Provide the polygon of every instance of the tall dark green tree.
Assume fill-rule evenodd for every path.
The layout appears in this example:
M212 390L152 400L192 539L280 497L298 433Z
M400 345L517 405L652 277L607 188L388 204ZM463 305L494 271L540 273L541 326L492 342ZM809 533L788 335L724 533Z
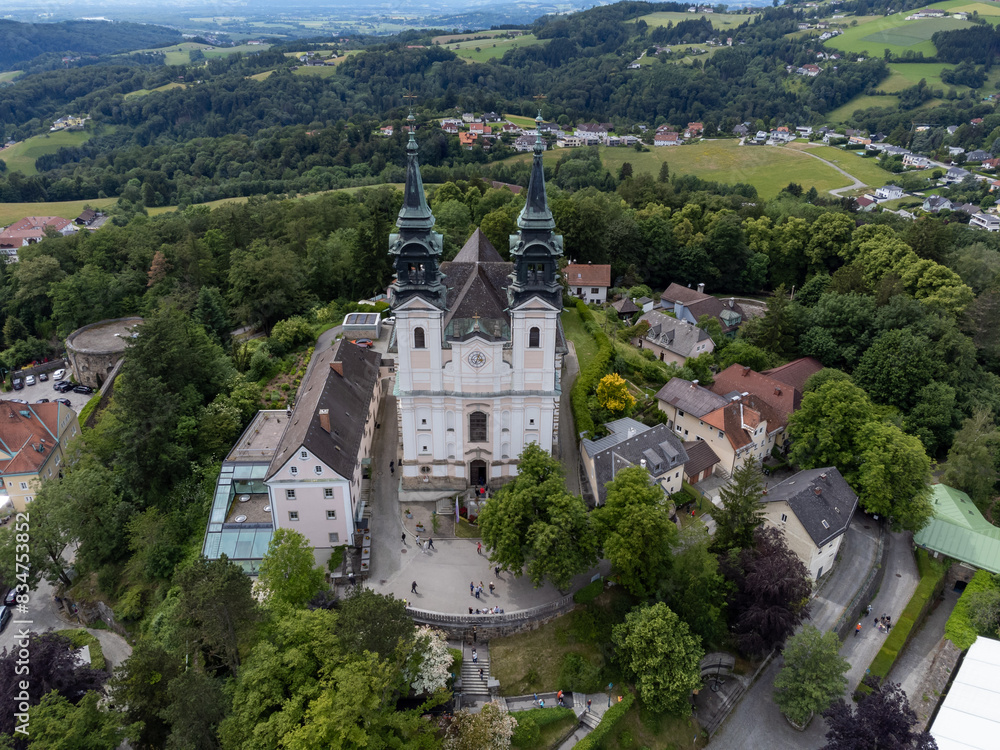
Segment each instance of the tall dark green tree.
M719 552L752 548L755 530L764 522L764 513L761 501L763 494L763 479L760 471L754 461L746 461L733 472L732 479L720 492L722 507L713 509L712 513L717 525L712 547Z

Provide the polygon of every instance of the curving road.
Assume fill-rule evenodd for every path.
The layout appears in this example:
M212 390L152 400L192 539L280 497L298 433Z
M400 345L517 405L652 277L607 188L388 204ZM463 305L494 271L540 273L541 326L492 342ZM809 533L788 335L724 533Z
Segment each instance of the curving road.
M846 187L828 190L828 192L838 198L842 197L842 193L848 191L866 187L867 185L840 167L830 161L811 153L807 150L802 150L798 152L807 155L824 163L853 181L853 184ZM780 148L777 146L771 146L774 148Z

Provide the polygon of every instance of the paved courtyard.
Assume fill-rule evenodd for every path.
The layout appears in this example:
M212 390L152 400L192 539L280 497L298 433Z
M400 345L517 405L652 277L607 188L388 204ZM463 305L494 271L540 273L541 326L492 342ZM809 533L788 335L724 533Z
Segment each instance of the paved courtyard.
M468 608L501 607L508 613L541 605L560 598L563 594L549 582L536 589L526 576L516 577L505 571L496 579L484 548L482 556L478 552L476 539L437 538L428 527L428 534L434 541L434 550L425 548L427 536L422 537L422 547L417 547L412 521L406 529L403 511L408 507L428 517L436 504L434 498L425 502L415 501L411 492L404 504L399 501L399 474L389 470L389 461L398 459L398 430L396 418L396 401L390 392L381 405L373 457L372 496L372 565L366 585L379 592L405 599L414 607L443 613L468 614ZM590 582L593 575L609 572L610 565L604 561L598 568L573 580L571 590L575 591ZM470 580L484 585L484 593L478 601L469 591ZM497 590L491 595L487 587L492 580ZM411 594L411 583L417 581L417 595ZM406 543L400 542L405 529Z

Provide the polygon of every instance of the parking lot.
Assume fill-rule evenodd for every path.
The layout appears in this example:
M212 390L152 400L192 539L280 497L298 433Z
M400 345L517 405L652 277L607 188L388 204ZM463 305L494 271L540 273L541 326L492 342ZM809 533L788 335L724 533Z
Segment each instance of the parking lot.
M53 401L57 398L66 398L71 402L73 410L78 414L93 395L75 393L71 390L61 394L54 390L52 378L45 382L37 382L32 386L25 385L23 389L2 394L4 399L22 399L32 404L43 398Z

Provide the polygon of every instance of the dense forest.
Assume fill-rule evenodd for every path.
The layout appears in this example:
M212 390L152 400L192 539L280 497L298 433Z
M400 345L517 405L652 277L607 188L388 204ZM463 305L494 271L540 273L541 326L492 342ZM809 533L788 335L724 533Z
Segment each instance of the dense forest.
M24 64L42 55L55 53L62 56L107 55L139 49L168 46L183 41L182 35L174 29L154 25L123 22L81 21L67 21L55 23L23 23L0 19L0 71L22 69Z

